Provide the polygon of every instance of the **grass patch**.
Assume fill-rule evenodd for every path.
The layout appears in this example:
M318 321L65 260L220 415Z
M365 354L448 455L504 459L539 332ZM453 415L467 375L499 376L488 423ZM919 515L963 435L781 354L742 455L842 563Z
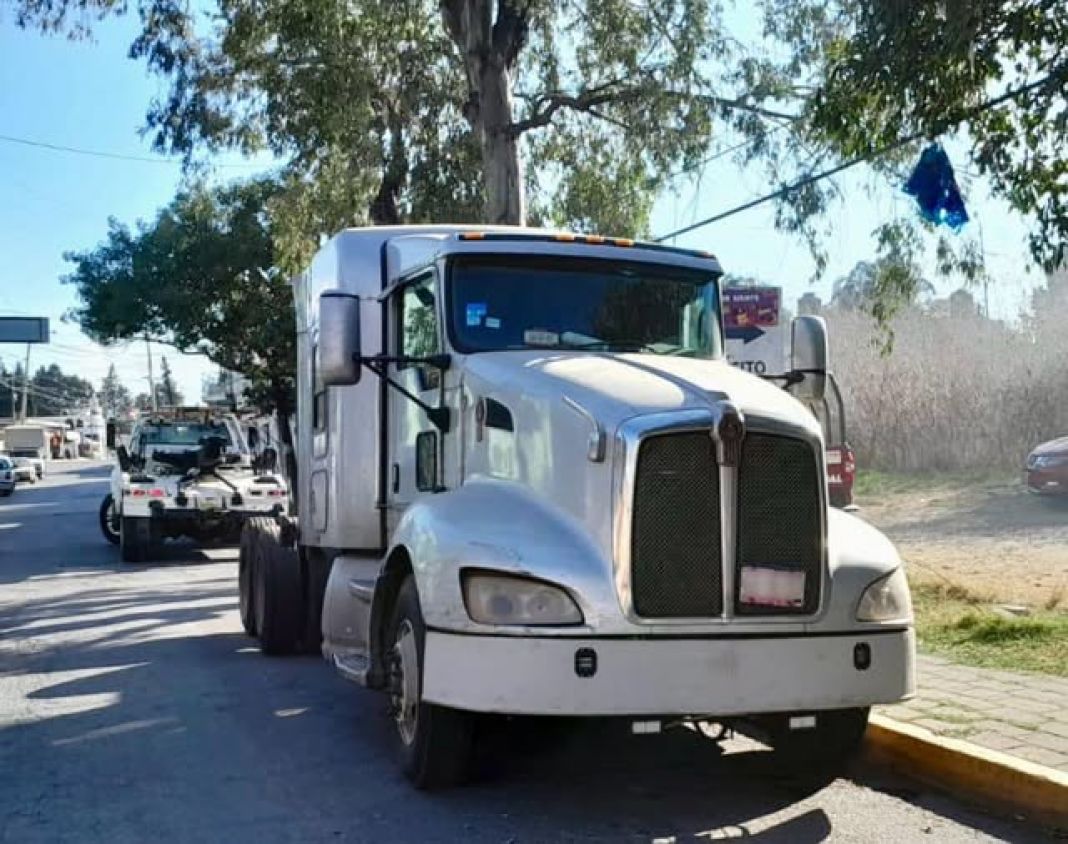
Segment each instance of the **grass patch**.
M927 583L913 583L912 588L918 638L921 649L946 656L956 661L976 666L1040 672L1068 678L1068 611L1036 609L1026 616L1006 617L996 612L983 597L974 595L959 586Z
M927 494L951 490L986 488L1020 484L1020 474L1003 471L939 472L907 473L885 472L874 470L862 470L857 473L854 486L854 494L859 497L874 499L906 494Z

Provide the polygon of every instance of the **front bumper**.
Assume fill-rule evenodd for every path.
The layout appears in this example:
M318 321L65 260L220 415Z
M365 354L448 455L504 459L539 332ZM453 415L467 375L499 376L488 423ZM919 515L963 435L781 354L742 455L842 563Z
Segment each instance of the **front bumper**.
M427 631L425 643L423 698L430 702L473 711L523 715L621 716L660 715L720 716L849 708L900 701L914 694L914 634L911 628L860 633L756 638L599 638L486 636ZM596 670L592 676L578 676L576 665L579 651L596 653ZM871 664L865 671L854 666L855 647L867 644Z
M1056 467L1047 469L1030 469L1026 475L1026 483L1029 491L1040 494L1055 495L1068 495L1068 467Z

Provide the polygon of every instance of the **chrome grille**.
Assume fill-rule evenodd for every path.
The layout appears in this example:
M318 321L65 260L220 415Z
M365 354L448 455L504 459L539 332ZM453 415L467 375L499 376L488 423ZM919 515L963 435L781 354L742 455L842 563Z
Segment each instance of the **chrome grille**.
M651 437L642 442L638 453L631 539L631 583L634 608L638 615L648 618L718 617L722 612L722 556L720 536L720 499L715 447L709 431L668 433Z
M744 440L738 478L737 517L737 557L735 583L735 612L740 615L812 614L818 609L822 555L822 531L819 466L814 449L802 440L752 432ZM741 567L748 564L805 572L804 607L792 609L741 605L738 601Z

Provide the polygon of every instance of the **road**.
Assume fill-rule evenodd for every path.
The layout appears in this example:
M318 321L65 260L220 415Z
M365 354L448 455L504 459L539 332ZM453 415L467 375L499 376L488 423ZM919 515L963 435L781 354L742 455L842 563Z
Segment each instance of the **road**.
M347 684L317 658L266 659L241 632L236 609L235 554L232 550L168 546L162 560L152 565L126 566L98 532L96 509L106 490L106 468L96 463L53 467L46 481L0 502L0 842L311 842L332 841L419 842L675 842L743 838L772 842L1041 840L1036 830L995 818L861 766L848 778L820 787L779 776L770 754L755 744L731 740L725 749L684 729L660 737L610 738L589 730L557 736L534 732L513 734L509 765L495 777L448 793L413 792L392 765L392 736L380 697Z

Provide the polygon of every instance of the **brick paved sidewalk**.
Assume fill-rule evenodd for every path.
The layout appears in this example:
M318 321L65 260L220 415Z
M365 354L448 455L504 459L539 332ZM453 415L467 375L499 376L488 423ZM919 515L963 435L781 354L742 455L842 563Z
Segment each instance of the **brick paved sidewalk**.
M938 657L920 655L917 661L917 697L905 703L880 708L881 713L891 718L923 727L937 734L960 739L1068 773L1068 679L963 666Z

